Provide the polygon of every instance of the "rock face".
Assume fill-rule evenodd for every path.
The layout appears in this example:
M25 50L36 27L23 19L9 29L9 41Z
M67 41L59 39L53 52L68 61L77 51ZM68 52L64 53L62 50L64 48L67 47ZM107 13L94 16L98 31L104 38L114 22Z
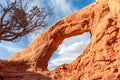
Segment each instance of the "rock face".
M17 66L7 66L11 69L12 67L13 69L6 73L9 75L15 72L12 70L16 70L18 72L18 77L21 76L23 77L23 74L20 75L20 70L21 71L26 73L27 76L32 75L39 75L32 79L31 80L81 80L120 80L120 29L120 0L97 0L96 2L86 7L81 10L62 19L48 29L38 36L35 40L30 43L30 45L22 51L15 54L11 56L8 62L4 63L4 65L8 64L12 64ZM91 34L91 40L88 45L84 51L82 55L81 55L75 60L71 63L62 65L55 69L51 71L48 71L47 68L48 62L50 58L54 51L55 51L65 38L81 34L85 32L90 32ZM5 69L4 67L1 71L0 76L5 77ZM29 80L31 79L25 79L24 77L24 80ZM46 76L42 79L43 75ZM32 72L30 73L27 74L27 72Z
M10 62L6 60L0 60L0 80L53 80L45 74L43 73L47 73L49 72L44 72L46 71L42 72L42 75L39 71L39 73L37 72L29 71L25 70L26 66L27 65L23 63L26 63L22 61L23 62L17 62L17 65L16 62L14 62L10 61ZM22 67L20 66L23 65Z

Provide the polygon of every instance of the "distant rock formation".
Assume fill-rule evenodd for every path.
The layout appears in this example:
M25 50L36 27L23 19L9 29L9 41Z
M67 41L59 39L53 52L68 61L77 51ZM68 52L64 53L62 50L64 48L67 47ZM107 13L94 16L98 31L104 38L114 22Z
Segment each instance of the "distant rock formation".
M120 80L120 19L119 15L120 11L120 0L97 0L96 2L86 7L81 10L62 19L45 31L41 34L33 41L24 50L13 55L12 55L8 61L0 61L0 78L5 78L6 80L6 77L5 72L9 77L11 74L15 75L11 80L16 79L16 75L20 79L27 80L79 80ZM69 64L66 64L62 65L51 71L47 71L48 62L50 58L54 51L55 51L65 38L81 34L85 32L90 32L91 34L91 40L87 46L82 54L75 60ZM29 75L34 75L34 77L33 78Z

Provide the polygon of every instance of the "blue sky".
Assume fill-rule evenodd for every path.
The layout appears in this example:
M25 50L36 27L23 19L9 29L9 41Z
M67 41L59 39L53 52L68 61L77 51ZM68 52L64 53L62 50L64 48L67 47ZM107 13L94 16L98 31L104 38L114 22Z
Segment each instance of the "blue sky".
M72 37L65 39L61 45L59 47L54 53L54 54L51 58L49 62L49 66L47 67L50 69L52 69L61 64L65 63L69 63L73 60L78 56L80 55L80 54L83 50L86 45L89 41L90 40L90 36L89 33L85 33L85 34L77 36ZM66 16L67 15L68 15L75 12L75 11L79 10L89 4L95 1L96 0L27 0L29 1L28 8L30 8L35 5L39 6L40 7L52 7L54 10L54 16L50 19L48 23L49 23L47 27L45 28L47 28L51 25L53 24L60 19ZM41 30L36 31L36 34L31 34L30 33L28 38L23 37L19 42L11 42L1 41L0 46L0 59L8 59L11 54L12 56L12 54L22 50L23 49L33 40L36 36L37 35L44 30L46 29L43 29ZM4 4L3 0L1 0L2 4Z

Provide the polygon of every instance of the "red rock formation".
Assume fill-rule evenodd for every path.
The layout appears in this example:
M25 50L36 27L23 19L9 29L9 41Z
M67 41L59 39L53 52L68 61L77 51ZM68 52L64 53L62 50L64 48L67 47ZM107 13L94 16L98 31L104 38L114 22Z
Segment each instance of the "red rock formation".
M87 7L85 8L83 9L85 10L81 10L77 12L66 17L59 21L48 29L41 34L33 41L32 42L29 46L22 51L11 56L9 60L12 61L25 61L30 65L30 69L43 69L47 70L48 62L51 56L58 47L62 42L65 38L72 36L79 35L77 34L82 34L82 33L90 31L91 26L94 18L93 19L94 15L93 10L90 9L92 8ZM92 6L94 5L90 5L90 7Z
M65 65L61 66L56 69L52 71L51 72L51 77L57 80L94 80L120 80L120 59L120 41L119 43L120 35L120 27L119 18L120 18L118 13L120 12L116 12L114 11L119 11L119 8L120 6L118 2L113 2L117 0L109 0L109 3L108 0L99 0L94 7L95 14L94 17L93 23L91 30L91 41L84 51L82 55L80 56L74 61L70 64L69 65ZM112 2L117 3L113 6Z
M26 73L31 71L32 73L33 74L25 74L28 75L33 75L34 72L35 75L39 74L37 78L31 79L34 80L42 79L40 78L44 75L45 76L43 80L51 80L49 79L58 80L120 80L120 40L120 19L119 15L120 11L120 1L118 0L96 0L98 1L86 7L81 10L62 19L41 34L26 48L22 51L13 55L10 57L9 62L3 63L5 64L16 65L14 66L8 66L10 69L13 68L13 71L11 71L12 73L15 69L18 72L22 71ZM90 32L91 34L91 40L81 56L80 56L70 64L66 64L62 65L55 69L51 71L45 71L43 70L47 70L48 61L53 53L62 42L65 38L72 36L78 35L83 33L86 32ZM5 73L0 73L0 75L5 77ZM2 71L2 72L6 72L7 71ZM3 68L3 70L7 69ZM8 71L8 75L10 74ZM50 79L46 78L49 77Z

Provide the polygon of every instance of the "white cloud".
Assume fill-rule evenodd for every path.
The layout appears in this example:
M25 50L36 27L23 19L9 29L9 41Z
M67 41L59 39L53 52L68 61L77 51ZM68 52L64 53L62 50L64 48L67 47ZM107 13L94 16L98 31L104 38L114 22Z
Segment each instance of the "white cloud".
M63 13L62 14L66 15L71 13L75 11L76 9L70 4L68 0L50 0L51 3L55 10L55 11L62 12L59 14Z
M37 6L40 7L40 1L38 0L33 0L33 1L28 3L28 10L32 9L33 6Z
M58 17L61 16L65 16L72 13L76 11L76 8L73 6L71 4L68 0L49 0L51 4L51 5L54 9L55 12Z
M0 44L0 48L1 47L5 49L11 54L16 52L17 50L17 52L22 50L22 48L16 47L11 45L5 44Z
M84 42L80 41L82 42L75 42L69 46L65 46L63 43L61 46L62 46L60 52L59 50L58 54L61 55L69 53L76 54L76 53L80 53L80 52L82 48L83 46L84 48ZM63 46L64 45L64 48Z
M74 60L79 56L80 56L80 55L89 41L90 39L90 34L88 33L84 33L84 34L76 36L75 36L68 38L64 39L64 40L60 46L58 48L54 54L56 54L56 56L51 57L51 58L48 65L48 69L52 70L53 69L62 64L69 63Z
M84 48L86 45L87 44L82 41L78 41L80 42L73 42L73 44L69 44L69 46L65 45L67 44L62 44L60 45L58 53L57 52L58 56L55 58L50 60L49 62L48 69L51 69L49 70L56 68L54 67L58 66L62 64L69 63L79 56L82 52Z
M34 32L27 35L28 42L30 42L35 39L36 36L37 38L37 34L38 35L44 31L46 29L42 28L41 29L34 31Z

